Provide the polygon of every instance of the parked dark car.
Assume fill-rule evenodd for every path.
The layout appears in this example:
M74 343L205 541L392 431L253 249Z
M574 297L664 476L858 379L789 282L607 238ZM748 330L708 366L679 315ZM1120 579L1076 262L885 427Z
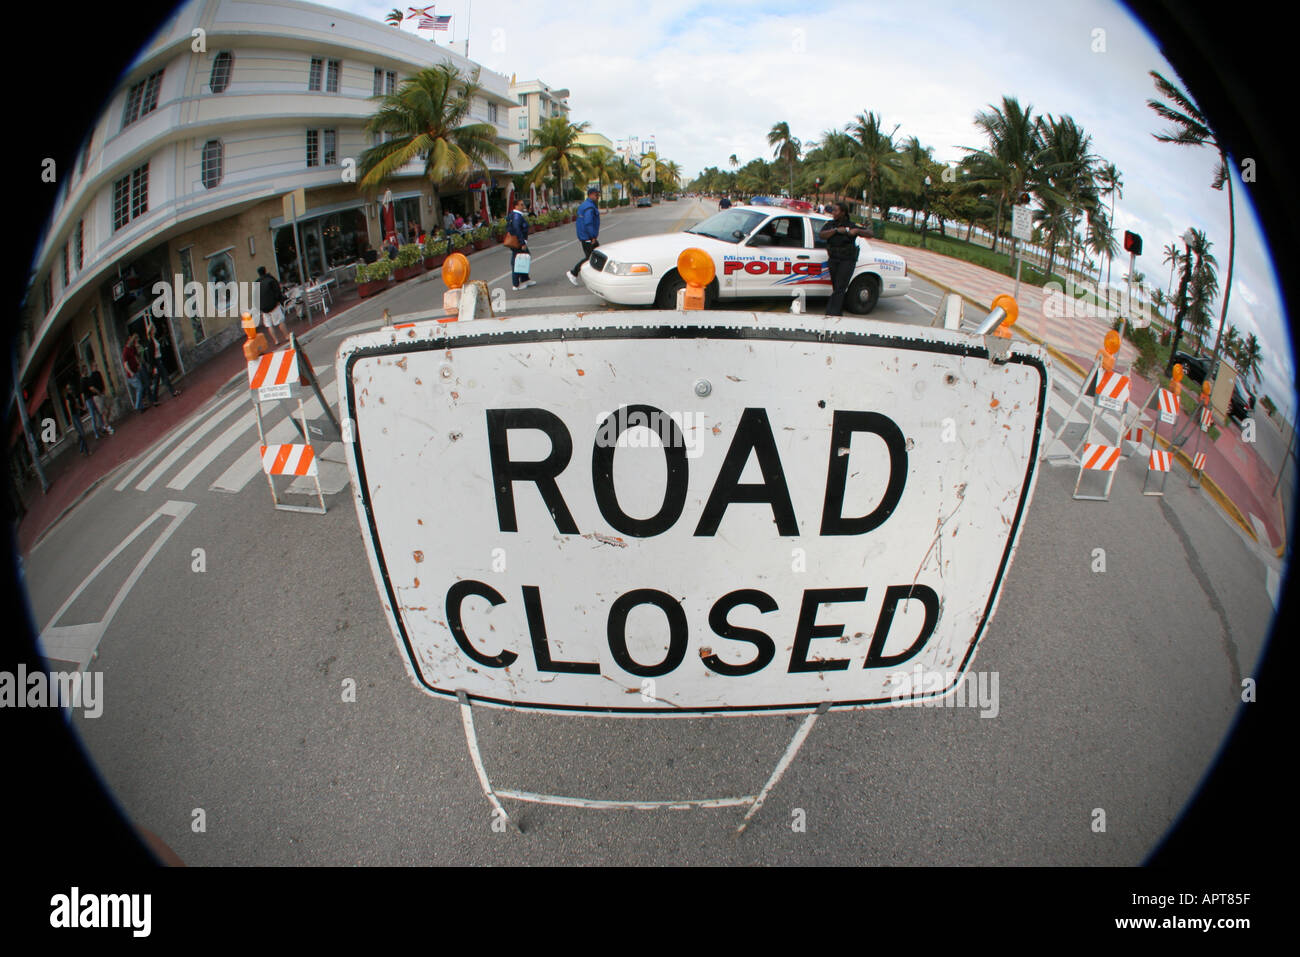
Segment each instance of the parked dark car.
M1182 364L1186 378L1197 383L1203 383L1210 365L1211 360L1210 356L1195 357L1182 351L1176 351L1173 356L1174 364Z
M649 196L641 196L636 199L635 206L638 207L650 207L653 205Z
M1212 356L1193 356L1178 350L1174 355L1174 363L1183 365L1185 375L1188 380L1199 384L1204 382L1211 364ZM1240 421L1247 417L1255 408L1256 396L1238 379L1234 382L1233 391L1229 404L1229 414Z

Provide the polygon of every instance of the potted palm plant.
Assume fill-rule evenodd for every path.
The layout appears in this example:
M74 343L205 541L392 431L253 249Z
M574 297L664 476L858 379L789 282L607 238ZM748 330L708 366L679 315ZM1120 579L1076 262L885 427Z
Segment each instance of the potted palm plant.
M419 245L414 243L401 246L393 261L395 266L393 274L395 279L400 282L407 280L423 272L423 251Z
M459 232L452 235L450 239L450 252L459 252L465 255L468 255L473 252L473 246L469 238L469 234Z
M489 244L489 232L487 226L480 226L469 233L474 249L480 251L486 249Z
M363 298L376 294L388 286L394 269L394 260L383 259L371 264L358 264L356 272L356 278L358 294Z

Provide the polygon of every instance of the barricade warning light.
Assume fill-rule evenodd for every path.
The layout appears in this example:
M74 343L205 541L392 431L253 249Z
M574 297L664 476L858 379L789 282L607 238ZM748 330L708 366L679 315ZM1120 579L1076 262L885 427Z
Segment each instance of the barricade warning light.
M681 300L681 308L689 310L699 310L705 308L705 289L713 280L717 273L711 256L699 248L691 247L682 251L677 260L678 273L688 283Z
M944 695L957 689L990 619L1034 490L1051 371L1038 344L977 339L959 332L855 319L829 330L821 316L679 312L519 316L504 334L499 323L418 324L395 338L390 329L356 335L342 343L337 360L340 402L351 425L346 450L366 553L397 645L413 683L428 694L518 709L653 717L764 713L892 706ZM943 420L960 423L961 441L945 440Z

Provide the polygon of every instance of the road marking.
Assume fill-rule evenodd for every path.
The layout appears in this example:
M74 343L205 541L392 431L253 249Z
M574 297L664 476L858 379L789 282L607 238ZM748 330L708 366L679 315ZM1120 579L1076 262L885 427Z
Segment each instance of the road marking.
M245 393L234 397L224 406L220 408L206 421L193 430L185 440L180 444L141 481L135 488L140 491L147 491L169 469L197 444L199 440L233 412L239 403L249 401Z
M922 303L914 298L909 294L903 297L912 302L920 308L928 310L932 310L933 307L927 306L926 304Z
M80 671L84 671L94 656L105 632L122 603L145 569L179 525L195 507L194 503L169 500L163 504L113 549L80 584L52 616L40 635L40 645L46 657L77 663ZM117 556L139 536L159 515L169 515L171 520L146 553L137 563L110 603L102 619L98 621L67 626L55 625L91 582L107 568Z
M153 448L147 451L136 466L114 487L115 491L124 491L137 476L152 462L154 458L175 441L185 435L185 428L179 428L173 434L156 443ZM217 409L213 414L219 419L230 413L240 396L235 396L226 405Z
M201 470L233 443L241 434L251 428L255 422L255 412L249 411L218 437L208 444L204 451L198 455L166 485L169 489L184 490Z

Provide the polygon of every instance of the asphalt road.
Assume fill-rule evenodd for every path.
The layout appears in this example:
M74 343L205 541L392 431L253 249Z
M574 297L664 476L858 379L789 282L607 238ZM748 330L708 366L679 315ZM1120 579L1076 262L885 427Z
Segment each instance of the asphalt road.
M1044 466L999 606L972 666L998 685L996 705L828 713L822 717L742 838L733 837L742 813L734 808L616 811L506 803L524 832L498 832L469 757L456 704L417 692L406 676L369 570L338 444L320 450L328 514L311 516L271 511L265 479L247 466L255 433L239 425L248 400L238 384L152 452L110 477L32 551L26 573L38 625L78 626L98 644L90 669L104 675L103 714L72 719L108 785L134 820L158 833L189 864L699 863L730 864L1137 864L1179 816L1224 739L1273 618L1278 569L1175 470L1162 500L1141 495L1142 471L1131 462L1119 471L1109 504L1073 501L1075 469ZM553 716L475 708L485 766L498 786L600 799L684 800L756 793L773 771L801 720L787 717L645 720ZM435 282L405 285L312 332L307 349L333 403L333 358L344 331L373 328L383 307L395 315L427 308ZM536 287L519 296L546 311L581 295L559 275L576 257L571 231L560 228L535 238ZM666 229L691 213L683 202L606 217L605 239ZM926 288L913 301L881 302L881 317L928 323ZM501 250L472 256L476 277L507 283L508 254ZM86 586L55 621L53 616L88 578ZM1104 833L1093 828L1098 808L1107 815Z

